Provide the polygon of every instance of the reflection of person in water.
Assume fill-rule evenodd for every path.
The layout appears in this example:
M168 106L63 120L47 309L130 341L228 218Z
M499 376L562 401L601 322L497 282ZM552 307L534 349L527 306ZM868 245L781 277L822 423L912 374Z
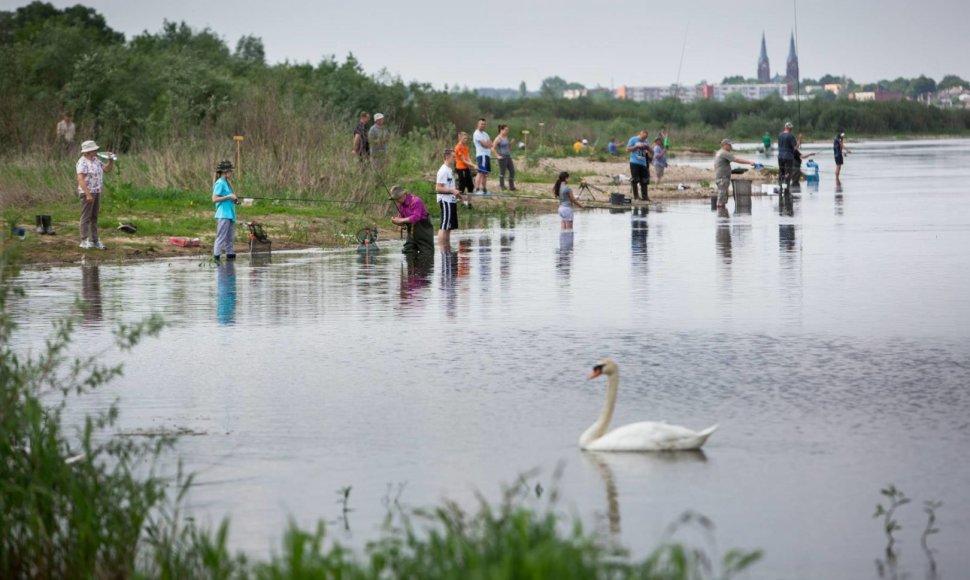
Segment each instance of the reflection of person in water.
M235 263L231 261L220 262L217 268L217 320L219 324L226 325L231 325L235 323L236 300L236 282Z
M716 235L716 242L717 248L725 263L730 265L732 257L732 248L731 225L729 221L729 214L726 208L720 207L718 210L718 217L720 221L717 228Z
M568 278L571 272L571 262L574 243L574 229L560 230L560 243L557 255L557 269L563 277Z
M784 253L793 253L796 249L796 232L794 224L779 224L779 249Z
M82 281L81 297L84 309L84 324L95 324L101 321L103 316L102 301L100 282L99 269L97 265L87 265L81 267Z
M430 285L434 261L433 255L428 256L420 254L408 254L405 258L406 266L402 266L400 289L400 296L402 305L412 305L420 301L424 290Z
M633 255L641 256L646 259L647 253L648 223L647 218L649 210L647 206L642 206L638 207L633 207L631 218L631 248Z

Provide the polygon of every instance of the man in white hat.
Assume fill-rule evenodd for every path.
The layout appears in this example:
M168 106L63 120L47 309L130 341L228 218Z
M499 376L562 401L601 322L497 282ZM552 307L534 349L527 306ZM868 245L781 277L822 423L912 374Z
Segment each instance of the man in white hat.
M103 165L96 152L101 148L92 139L81 143L81 156L76 165L76 169L78 188L81 204L80 227L81 249L87 249L96 248L104 251L105 247L99 237L97 224L103 187L103 175L113 169L113 156L109 155L107 164Z
M374 125L371 126L368 132L368 141L372 162L377 169L381 169L386 161L387 145L389 139L390 133L388 129L385 125L385 116L381 113L374 114Z
M733 147L732 142L726 138L721 140L721 148L717 153L714 160L715 176L715 182L718 190L717 207L724 207L727 201L728 191L731 181L731 162L751 165L757 168L760 166L757 162L738 157L733 151Z

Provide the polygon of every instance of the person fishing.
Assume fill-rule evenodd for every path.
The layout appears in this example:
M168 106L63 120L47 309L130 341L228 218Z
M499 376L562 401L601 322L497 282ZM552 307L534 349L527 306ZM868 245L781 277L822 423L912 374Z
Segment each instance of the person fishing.
M797 144L796 137L792 135L793 125L791 122L786 122L783 131L779 134L778 143L779 188L779 194L790 194L792 180L794 175L795 151Z
M841 185L840 176L841 170L844 163L844 156L851 152L845 147L845 134L840 128L833 142L834 161L836 166L835 175L836 185Z
M423 201L400 185L396 185L390 189L389 199L395 202L400 215L389 218L394 225L406 226L407 237L401 253L419 255L433 258L434 244L434 229Z
M233 247L233 240L235 232L236 212L236 204L238 199L232 188L230 181L234 167L231 161L223 160L217 163L211 198L215 206L215 217L217 224L217 230L213 250L213 258L217 263L220 259L222 251L225 250L227 260L234 260L236 256Z

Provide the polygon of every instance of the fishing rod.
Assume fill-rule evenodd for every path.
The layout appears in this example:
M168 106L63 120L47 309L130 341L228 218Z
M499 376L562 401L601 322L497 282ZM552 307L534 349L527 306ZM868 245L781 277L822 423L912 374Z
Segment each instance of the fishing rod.
M793 0L794 24L794 30L795 53L796 63L799 55L798 42L797 10L797 0ZM801 101L800 94L800 70L796 77L796 98L797 114L799 130L801 130L802 122L800 112L800 105Z
M247 196L239 199L244 202L248 200L277 201L305 203L342 203L364 205L383 205L387 202L356 200L316 199L310 198L289 198L271 197Z

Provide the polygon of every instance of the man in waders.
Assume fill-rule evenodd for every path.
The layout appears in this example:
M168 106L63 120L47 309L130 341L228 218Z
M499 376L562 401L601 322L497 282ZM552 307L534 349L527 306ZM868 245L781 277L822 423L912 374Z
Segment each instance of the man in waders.
M407 226L407 237L402 252L406 254L411 254L433 258L434 244L434 229L431 223L428 212L422 200L399 185L395 185L391 190L389 199L395 202L400 215L391 217L391 221L396 225Z

